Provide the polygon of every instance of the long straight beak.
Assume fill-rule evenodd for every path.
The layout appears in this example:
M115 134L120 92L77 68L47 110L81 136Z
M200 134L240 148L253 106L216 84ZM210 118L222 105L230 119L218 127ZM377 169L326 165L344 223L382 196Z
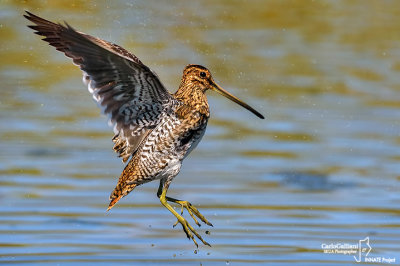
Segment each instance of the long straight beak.
M217 84L216 84L213 80L212 85L213 90L224 96L238 104L250 111L258 117L262 119L265 117L253 108L239 99L222 88Z

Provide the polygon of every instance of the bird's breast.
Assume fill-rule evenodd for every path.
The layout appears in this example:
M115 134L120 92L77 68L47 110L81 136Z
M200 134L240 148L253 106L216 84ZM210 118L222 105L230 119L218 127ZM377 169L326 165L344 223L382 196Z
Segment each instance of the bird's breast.
M183 145L188 145L187 149L185 153L184 158L186 158L197 146L201 140L205 133L207 124L207 120L206 120L196 129L191 131L189 137L187 137L191 139L186 140L185 138L184 141L188 143Z
M146 175L157 176L160 178L179 172L180 164L198 144L203 136L204 135L208 119L197 112L193 112L184 116L180 116L175 113L165 114L160 124L149 133L142 143L141 149L139 151L136 155L137 159L137 167L141 169L146 169Z

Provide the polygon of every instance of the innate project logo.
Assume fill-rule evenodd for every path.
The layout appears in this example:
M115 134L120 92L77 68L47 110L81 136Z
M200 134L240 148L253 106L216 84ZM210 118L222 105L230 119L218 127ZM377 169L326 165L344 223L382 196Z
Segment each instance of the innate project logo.
M366 236L366 238L359 240L358 243L351 244L349 243L333 243L327 244L325 243L321 244L321 248L325 254L334 254L353 255L354 260L357 262L362 262L383 263L387 263L389 264L396 263L396 257L373 256L369 256L372 249L370 242L370 238Z
M363 253L366 259L372 249L369 243L369 237L364 238L366 239L360 240L359 239L358 248L358 258L355 256L353 256L354 258L357 262L361 262L361 258ZM364 246L366 247L363 247Z

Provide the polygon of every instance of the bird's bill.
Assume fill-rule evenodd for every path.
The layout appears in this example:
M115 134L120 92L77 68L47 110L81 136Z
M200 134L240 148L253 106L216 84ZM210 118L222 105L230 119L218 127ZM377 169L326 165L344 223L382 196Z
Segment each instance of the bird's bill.
M253 108L239 99L222 88L217 84L214 81L213 83L213 90L226 97L236 103L240 105L250 111L258 117L262 119L265 117Z

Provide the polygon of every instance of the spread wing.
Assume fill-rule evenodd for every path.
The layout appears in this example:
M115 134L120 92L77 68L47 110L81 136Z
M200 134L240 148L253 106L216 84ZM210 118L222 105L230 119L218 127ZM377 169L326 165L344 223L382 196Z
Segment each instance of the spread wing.
M44 40L71 59L85 73L83 78L94 98L106 114L110 115L110 121L114 127L114 149L125 162L134 153L145 136L159 123L162 113L167 111L174 99L164 87L155 73L153 72L134 55L119 46L83 33L78 32L68 25L54 24L27 11L25 17L37 25L29 26L38 35L45 36Z

